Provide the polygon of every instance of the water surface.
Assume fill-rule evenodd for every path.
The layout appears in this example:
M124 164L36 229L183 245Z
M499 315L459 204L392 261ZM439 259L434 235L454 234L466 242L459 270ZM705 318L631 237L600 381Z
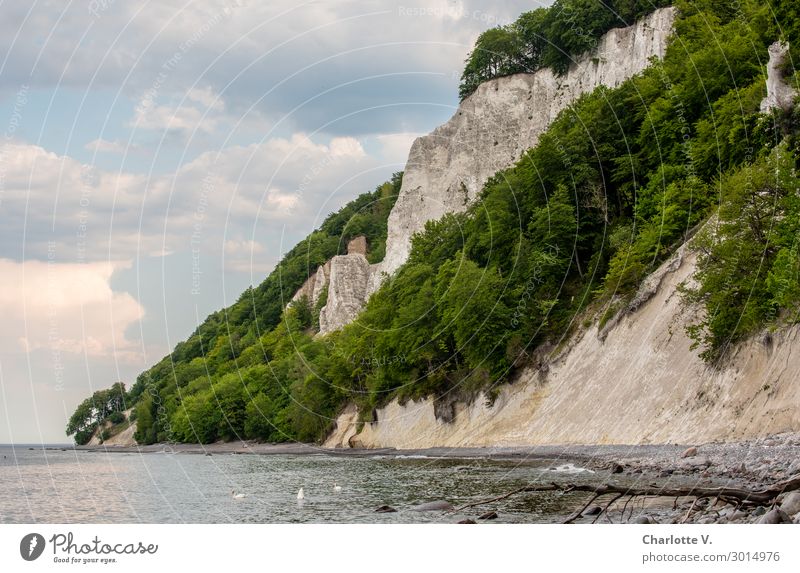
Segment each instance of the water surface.
M559 520L581 503L581 494L566 495L551 493L517 497L459 514L409 511L412 506L434 500L446 500L457 506L496 496L530 483L574 480L587 481L600 479L596 475L565 466L570 460L525 459L512 461L375 455L364 457L332 456L321 454L295 455L270 455L134 453L103 452L0 446L0 523L40 522L49 523L370 523L453 522L494 508L499 514L498 522L547 522ZM398 508L398 513L376 514L373 509L386 504ZM306 498L302 504L297 502L296 493L303 486ZM244 500L232 499L231 490L247 494ZM343 488L334 492L334 482Z

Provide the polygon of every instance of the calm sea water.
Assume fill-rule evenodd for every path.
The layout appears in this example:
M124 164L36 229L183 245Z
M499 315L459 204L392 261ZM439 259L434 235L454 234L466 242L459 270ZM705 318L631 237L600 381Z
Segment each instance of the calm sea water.
M550 494L514 497L500 504L473 509L462 515L409 511L414 505L441 499L459 505L499 495L527 483L576 479L563 460L500 461L481 459L440 459L404 457L335 457L323 455L275 455L111 453L0 446L0 523L40 522L49 523L230 523L375 523L452 522L493 509L499 510L500 522L546 522L558 520L577 506L581 496ZM396 513L378 514L373 509L386 503L400 510ZM306 501L300 504L295 497L300 486L305 489ZM231 490L248 494L244 500L232 499ZM581 473L581 482L592 478L593 474ZM342 486L341 492L334 492L334 482ZM564 469L553 470L555 464Z

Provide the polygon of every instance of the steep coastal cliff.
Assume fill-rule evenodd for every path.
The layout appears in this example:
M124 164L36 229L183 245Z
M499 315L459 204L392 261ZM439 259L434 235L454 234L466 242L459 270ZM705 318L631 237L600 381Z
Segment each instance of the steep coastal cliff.
M540 136L560 112L582 95L600 86L615 87L650 64L651 58L663 56L675 17L675 9L671 7L657 10L630 27L613 29L601 38L595 50L578 58L563 77L556 76L550 68L544 68L532 74L518 74L485 82L471 95L463 101L451 119L428 135L418 138L411 148L399 197L390 215L385 260L373 270L376 276L393 273L408 258L411 235L423 229L427 221L438 219L446 213L463 211L491 176L516 162L524 151L536 145ZM372 282L373 290L381 281Z
M325 443L327 447L385 447L408 448L558 444L626 444L727 441L800 430L800 358L800 329L796 325L751 336L713 366L702 358L686 331L706 310L700 305L685 304L678 289L693 282L699 258L687 243L644 281L629 305L601 327L596 321L571 338L568 344L521 371L490 400L485 393L466 403L456 395L405 401L394 400L373 412L373 420L365 423L354 406L344 409ZM498 79L481 85L449 122L413 144L401 194L390 216L386 258L373 275L372 290L381 283L374 277L395 271L408 257L411 235L423 228L426 221L467 208L489 176L514 161L525 147L534 145L549 121L588 86L614 85L647 64L646 54L661 55L674 12L665 8L633 27L608 33L595 54L571 69L571 77L559 83L548 70ZM790 48L777 41L770 47L766 73L767 97L761 102L761 111L790 110L797 94L785 77L784 62ZM614 61L619 67L603 67L603 61ZM617 49L616 58L602 57Z
M367 299L380 285L385 277L395 272L408 258L412 234L422 230L426 222L441 218L444 214L464 211L492 175L518 161L522 153L534 145L556 116L580 96L600 86L615 87L650 64L651 58L663 56L675 17L675 8L658 9L632 26L613 29L600 38L595 50L576 59L564 76L558 76L548 67L531 74L518 74L487 81L463 101L451 119L431 133L415 140L410 151L399 196L389 216L385 258L382 262L366 267L363 261L354 257L338 257L333 260L335 281L328 295L328 305L321 314L320 333L325 334L341 328L355 318Z
M542 444L627 444L726 441L800 430L800 345L800 328L796 326L775 334L765 333L741 345L719 370L700 360L684 330L700 309L681 305L678 285L692 278L697 255L684 248L653 275L658 286L635 311L623 314L610 329L601 333L595 323L574 340L569 347L548 357L538 368L526 368L512 384L503 386L491 407L482 395L469 404L455 403L452 422L436 417L433 399L399 404L396 400L376 412L376 421L359 426L354 408L344 411L337 420L336 429L324 444L328 447L385 447L408 448L475 446L512 446Z
M169 441L209 443L244 438L267 442L322 442L331 447L515 445L730 440L799 429L794 350L800 318L800 205L797 201L798 122L786 53L793 36L778 33L764 22L765 6L747 5L747 19L679 1L678 8L638 14L637 25L618 30L588 14L586 24L598 24L589 44L573 43L573 53L594 49L554 75L546 58L530 66L541 32L561 42L565 15L560 11L525 13L513 26L494 29L479 37L462 76L462 104L448 122L414 143L405 173L350 202L290 251L262 284L246 291L235 305L211 316L167 357L139 377L125 397L137 414L136 439L144 443ZM79 407L69 425L83 441L101 420L93 412L94 398ZM496 38L509 40L498 56Z

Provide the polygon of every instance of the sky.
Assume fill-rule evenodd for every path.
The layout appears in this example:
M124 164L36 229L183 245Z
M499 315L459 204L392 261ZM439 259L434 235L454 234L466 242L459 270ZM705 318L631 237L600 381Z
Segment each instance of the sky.
M210 0L99 0L0 2L0 350L0 443L64 443L66 421L81 399L120 380L131 386L137 375L163 357L211 313L236 301L246 286L262 282L283 254L341 206L402 170L413 139L449 119L458 104L457 87L464 60L478 34L550 1L526 0L484 2L461 0L366 1Z

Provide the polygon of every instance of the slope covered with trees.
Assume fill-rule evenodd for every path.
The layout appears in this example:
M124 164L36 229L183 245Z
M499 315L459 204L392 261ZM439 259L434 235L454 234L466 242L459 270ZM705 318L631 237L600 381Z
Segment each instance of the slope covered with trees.
M361 224L375 246L385 235L385 210L364 221L356 214L377 195L335 216L288 255L273 275L228 310L216 314L173 354L139 378L130 395L137 403L140 442L167 440L203 442L240 437L272 441L320 439L326 432L344 403L356 402L365 421L386 401L435 395L444 418L454 397L467 399L510 379L517 368L536 360L537 349L556 347L587 322L608 319L630 302L642 280L701 227L697 243L702 250L697 284L684 295L708 310L690 330L707 360L719 360L729 345L765 326L798 321L800 208L796 170L800 119L795 112L760 114L768 46L778 38L800 46L800 27L791 2L743 2L735 6L724 0L679 1L675 34L664 59L614 89L601 88L581 98L558 116L537 144L517 164L492 178L469 210L428 223L424 232L414 236L409 261L374 294L357 320L339 332L315 338L315 311L303 304L291 305L279 319L286 293L293 293L312 269L338 250L342 237ZM398 179L375 192L397 195ZM787 70L790 81L798 81L794 70Z
M473 92L481 83L494 78L521 72L531 73L548 66L558 75L564 74L575 57L596 47L599 39L612 28L628 26L658 8L671 4L670 0L556 0L551 6L524 13L512 24L489 29L481 34L466 61L458 93L462 100Z
M98 428L107 422L111 424L120 424L126 420L122 413L126 408L127 396L124 383L118 382L108 389L95 391L92 396L80 403L68 422L66 431L67 435L75 435L75 442L80 445L86 444Z

